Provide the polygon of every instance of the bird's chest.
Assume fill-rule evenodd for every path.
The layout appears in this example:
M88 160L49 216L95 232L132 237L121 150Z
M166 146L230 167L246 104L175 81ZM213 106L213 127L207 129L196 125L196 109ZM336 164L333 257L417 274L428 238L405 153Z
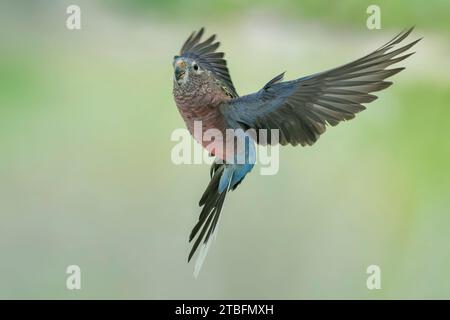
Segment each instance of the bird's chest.
M218 106L207 105L199 106L179 104L177 102L177 105L181 115L184 120L189 131L193 138L207 150L209 154L222 158L223 156L223 152L217 150L223 150L222 146L225 144L225 122L222 115L219 110ZM221 146L221 148L217 148L217 146Z
M216 129L221 131L225 129L225 126L223 118L219 110L218 106L208 105L187 105L177 103L177 105L181 115L185 122L188 129L193 136L194 134L194 129L199 130L200 130L203 135L207 130L212 129Z
M201 123L203 130L203 132L209 129L225 130L225 125L224 120L218 106L226 99L221 92L217 92L214 89L203 86L189 92L183 91L185 92L174 90L174 96L177 107L189 130L193 135L193 131L195 122Z
M225 132L226 130L226 122L218 106L228 98L224 92L214 88L206 87L198 87L195 91L185 92L178 92L174 89L174 98L179 111L188 129L195 140L199 143L210 153L223 158L223 152L218 152L211 142L214 139L214 145L218 145L223 146L226 142ZM211 139L210 135L215 136Z

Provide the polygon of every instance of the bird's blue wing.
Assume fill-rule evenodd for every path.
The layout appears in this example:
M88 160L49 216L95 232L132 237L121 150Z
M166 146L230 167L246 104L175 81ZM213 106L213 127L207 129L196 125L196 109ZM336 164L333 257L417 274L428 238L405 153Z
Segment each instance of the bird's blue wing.
M326 128L326 124L334 126L342 121L354 118L355 114L365 109L363 104L371 102L378 97L369 93L388 88L393 83L384 80L405 68L385 69L389 66L403 60L414 53L402 54L420 40L420 39L399 48L395 47L411 33L412 29L401 33L382 47L358 60L330 70L294 80L282 82L283 74L274 78L259 91L255 93L230 100L220 106L222 112L229 125L233 127L241 127L258 131L262 129L279 129L279 143L283 145L289 144L313 145ZM267 139L257 141L261 144L273 144L277 141L271 141L271 136L268 132Z

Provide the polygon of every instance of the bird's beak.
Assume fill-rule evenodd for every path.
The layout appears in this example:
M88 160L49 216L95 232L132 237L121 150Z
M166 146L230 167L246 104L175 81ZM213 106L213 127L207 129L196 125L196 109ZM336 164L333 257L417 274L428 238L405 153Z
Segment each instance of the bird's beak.
M179 60L175 62L175 77L177 81L178 81L184 76L186 68L186 64L183 60Z

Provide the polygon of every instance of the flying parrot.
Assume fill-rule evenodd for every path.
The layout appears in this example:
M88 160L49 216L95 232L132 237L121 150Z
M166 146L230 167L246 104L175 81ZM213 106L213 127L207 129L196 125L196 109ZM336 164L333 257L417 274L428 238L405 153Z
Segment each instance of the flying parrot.
M385 80L403 70L404 67L386 68L411 56L415 52L403 54L421 39L416 40L403 46L400 45L413 29L402 32L378 49L359 59L330 70L288 81L283 81L284 72L276 76L255 93L239 96L232 82L223 52L217 52L220 42L216 42L216 34L203 41L204 27L197 32L193 32L183 45L179 54L174 57L173 96L178 109L190 133L215 159L210 171L211 179L199 202L202 209L197 222L190 235L189 242L195 241L188 257L188 263L201 244L194 270L195 277L199 273L212 239L216 236L220 214L227 192L235 189L252 169L254 164L255 144L272 145L278 143L282 145L313 145L325 131L327 125L335 126L342 121L353 119L357 113L365 109L364 105L378 98L371 93L388 88L393 83ZM209 129L216 129L223 133L224 139L214 143L225 144L228 138L225 132L229 129L244 131L252 129L257 133L264 130L278 129L278 139L272 139L270 134L264 139L244 133L245 144L243 149L211 147L211 143L203 141L194 135L195 122L200 122L203 134ZM234 161L239 157L245 161Z

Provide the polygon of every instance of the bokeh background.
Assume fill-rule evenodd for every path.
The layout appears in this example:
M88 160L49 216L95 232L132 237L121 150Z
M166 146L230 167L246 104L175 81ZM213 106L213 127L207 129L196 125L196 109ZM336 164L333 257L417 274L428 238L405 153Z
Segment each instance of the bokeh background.
M450 82L449 67L450 1L375 1L381 8L382 30L367 30L367 8L373 1L229 1L80 1L38 1L1 1L0 12L0 298L87 298L164 299L273 298L277 299L330 298L450 298L450 128ZM184 126L172 99L172 59L190 32L205 25L208 32L218 34L227 57L231 74L240 95L255 91L275 75L287 69L287 80L321 71L350 61L380 46L404 28L417 25L411 40L423 36L415 55L402 64L408 68L393 78L395 83L354 120L329 129L313 147L281 148L279 174L272 176L260 176L257 169L226 200L220 230L198 279L192 277L193 264L187 265L188 235L200 211L196 204L209 180L208 165L174 165L171 161L171 131ZM82 271L82 291L70 291L65 288L67 265L78 264ZM366 267L374 263L382 267L382 289L370 291L366 288ZM66 7L72 3L81 6L81 31L66 30Z

